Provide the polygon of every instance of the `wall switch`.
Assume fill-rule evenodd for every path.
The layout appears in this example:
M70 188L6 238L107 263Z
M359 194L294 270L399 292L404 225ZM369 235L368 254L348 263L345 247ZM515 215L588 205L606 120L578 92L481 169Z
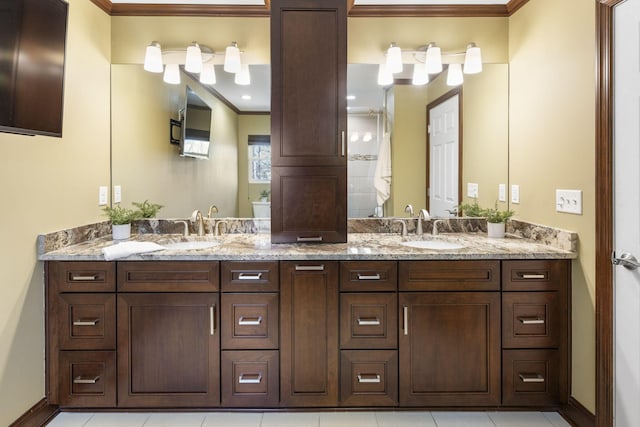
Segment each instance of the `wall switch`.
M103 206L108 204L108 187L106 186L100 186L99 189L99 206Z
M498 193L498 200L501 202L506 202L506 184L499 184Z
M511 188L511 202L517 204L521 203L520 202L520 190L519 185L512 185Z
M122 199L121 186L119 185L115 185L113 189L113 198L114 198L113 202L116 203L120 203Z
M467 183L467 197L474 198L478 198L479 191L477 183Z
M572 190L556 189L556 212L562 212L581 215L582 213L582 190Z

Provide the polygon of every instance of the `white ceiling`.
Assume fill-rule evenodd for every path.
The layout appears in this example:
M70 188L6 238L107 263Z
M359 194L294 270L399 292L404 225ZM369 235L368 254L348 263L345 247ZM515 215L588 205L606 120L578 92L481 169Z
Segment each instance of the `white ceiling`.
M355 0L354 5L497 5L502 5L507 4L509 0ZM188 5L192 4L213 5L265 5L264 0L110 0L114 3L136 3L159 4L175 4Z

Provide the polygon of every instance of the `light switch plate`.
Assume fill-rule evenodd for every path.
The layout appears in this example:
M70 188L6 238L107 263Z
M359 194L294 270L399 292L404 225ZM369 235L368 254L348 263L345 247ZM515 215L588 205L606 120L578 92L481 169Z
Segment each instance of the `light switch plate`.
M108 204L108 187L106 186L100 186L99 189L99 206L103 206Z
M556 189L556 211L561 212L582 215L582 190L576 190Z
M119 185L115 185L113 189L113 193L114 203L120 203L122 199L122 195L121 186Z
M467 197L474 198L478 198L479 189L477 183L467 183Z
M517 204L521 203L520 202L520 190L519 185L512 185L511 188L511 202Z
M498 200L501 202L506 202L506 184L499 184L498 192L499 192L498 196Z

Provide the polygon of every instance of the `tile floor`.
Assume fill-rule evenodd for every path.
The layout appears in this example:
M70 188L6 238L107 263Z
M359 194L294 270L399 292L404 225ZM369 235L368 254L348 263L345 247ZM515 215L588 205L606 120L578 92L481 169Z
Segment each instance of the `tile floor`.
M486 427L571 427L558 413L552 412L434 412L316 412L230 413L226 412L210 413L92 413L64 412L58 415L48 426L53 427L207 427Z

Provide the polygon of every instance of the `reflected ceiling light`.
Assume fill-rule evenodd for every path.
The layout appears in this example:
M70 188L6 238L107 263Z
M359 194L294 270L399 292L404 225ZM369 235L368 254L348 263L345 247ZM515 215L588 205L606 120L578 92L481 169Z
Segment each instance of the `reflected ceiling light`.
M379 67L377 80L377 84L383 86L388 86L393 84L394 82L393 74L388 71L386 63L383 63L379 65Z
M241 64L240 51L235 41L225 49L224 67L224 71L231 73L237 73L241 71Z
M355 100L356 98L356 96L354 95L347 95L346 98L348 100Z
M240 72L237 72L235 75L234 82L239 85L250 85L251 81L250 75L249 68L248 64L242 64Z
M368 142L372 140L372 133L370 132L366 132L363 137L363 141L366 142Z
M202 65L202 70L200 74L200 82L203 84L212 85L216 83L216 78L214 64L212 63L206 63Z
M164 72L163 81L169 84L180 84L180 73L178 64L167 64Z
M392 42L386 53L386 63L388 71L393 74L403 72L402 53L401 48L396 45L395 42Z
M188 46L186 51L185 68L186 72L197 73L201 73L203 65L202 54L200 47L197 42L193 41L191 45Z
M427 48L425 61L427 72L430 74L436 74L442 72L443 68L442 63L442 56L441 49L433 43L430 43Z
M452 64L449 64L447 76L447 86L457 86L463 83L463 77L462 68L461 64L456 63Z
M465 55L464 66L464 74L476 74L482 72L482 60L481 49L474 44L476 43L470 43L467 47Z
M360 138L359 133L357 132L353 132L351 135L350 140L351 142L355 142L359 140Z
M161 46L158 42L154 41L146 48L144 63L144 70L151 72L158 73L163 73L163 66Z
M426 85L429 81L429 76L426 69L426 64L418 62L414 66L412 78L412 85Z
M246 95L242 95L241 98L244 100L250 100L252 99L251 95L245 94Z

